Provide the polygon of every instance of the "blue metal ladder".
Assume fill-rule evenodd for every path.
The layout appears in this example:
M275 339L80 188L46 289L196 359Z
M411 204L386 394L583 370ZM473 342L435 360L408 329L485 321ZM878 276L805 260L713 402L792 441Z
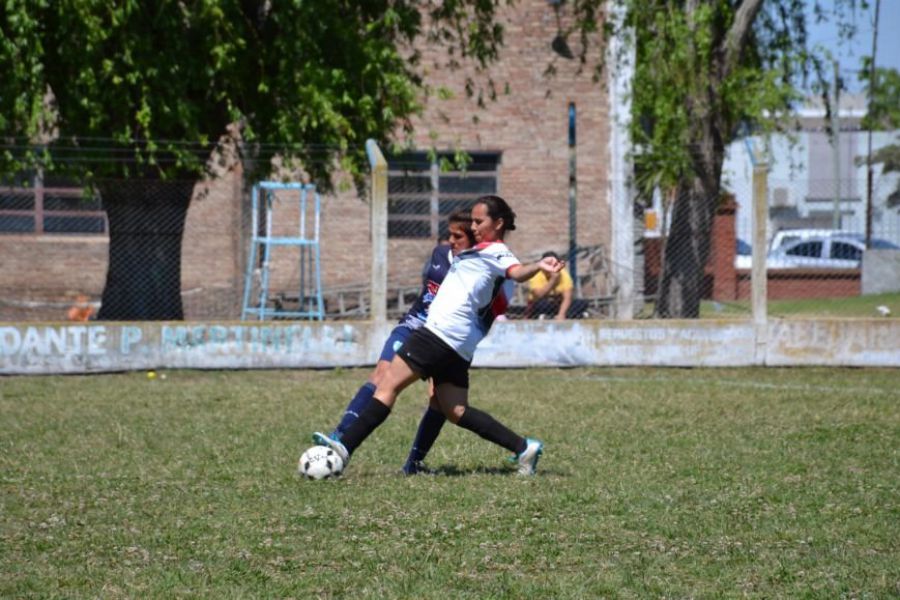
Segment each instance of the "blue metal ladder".
M252 187L252 230L248 261L246 267L241 319L246 320L254 315L261 321L269 318L324 319L324 308L321 285L320 254L319 240L321 201L314 184L285 183L262 181ZM298 310L285 310L279 306L269 307L269 292L272 249L277 246L300 247L299 273ZM299 227L297 236L273 236L274 206L277 192L299 193ZM260 258L259 271L259 283L257 293L253 294L254 273L257 269L257 262ZM307 211L312 207L313 221L311 228L307 226ZM264 219L264 233L260 227L260 217Z

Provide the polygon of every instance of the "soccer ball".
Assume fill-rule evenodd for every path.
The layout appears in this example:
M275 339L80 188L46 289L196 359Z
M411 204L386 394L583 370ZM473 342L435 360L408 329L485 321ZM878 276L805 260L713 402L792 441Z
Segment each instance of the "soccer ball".
M344 466L343 461L340 456L332 449L325 446L316 445L308 449L301 455L298 465L298 472L307 479L316 480L325 479L338 476L342 473Z

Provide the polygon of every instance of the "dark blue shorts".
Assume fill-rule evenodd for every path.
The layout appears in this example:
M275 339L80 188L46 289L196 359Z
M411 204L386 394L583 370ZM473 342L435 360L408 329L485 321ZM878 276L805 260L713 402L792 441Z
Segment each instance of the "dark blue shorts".
M412 334L413 330L402 323L394 328L384 344L382 351L379 357L379 361L385 361L390 362L398 351Z

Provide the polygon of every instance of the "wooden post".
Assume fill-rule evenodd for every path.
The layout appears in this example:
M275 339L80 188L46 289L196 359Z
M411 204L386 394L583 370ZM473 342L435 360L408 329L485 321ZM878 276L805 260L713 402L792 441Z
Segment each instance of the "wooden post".
M370 208L371 222L372 259L371 282L371 320L376 321L387 321L387 259L388 181L387 163L375 140L369 139L366 143L366 149L371 169L371 203Z
M767 179L768 163L754 163L753 174L753 222L751 288L752 317L754 326L755 340L754 362L758 364L765 364L767 337L767 270L766 266L768 205L767 200Z

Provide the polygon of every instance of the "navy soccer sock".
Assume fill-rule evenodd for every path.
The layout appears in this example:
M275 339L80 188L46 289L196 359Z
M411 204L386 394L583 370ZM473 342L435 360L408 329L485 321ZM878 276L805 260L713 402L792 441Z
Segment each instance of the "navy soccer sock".
M357 419L360 413L374 394L376 387L373 383L369 382L361 386L346 408L341 420L335 429L336 434L341 437L353 421Z
M391 409L372 396L367 402L360 412L358 416L349 426L341 438L341 442L350 454L390 415Z
M505 448L518 455L526 448L526 440L512 431L488 414L475 408L468 406L456 425L476 433L481 437Z
M440 412L430 407L428 407L420 421L414 441L407 460L407 465L423 460L428 453L446 421L446 417Z

